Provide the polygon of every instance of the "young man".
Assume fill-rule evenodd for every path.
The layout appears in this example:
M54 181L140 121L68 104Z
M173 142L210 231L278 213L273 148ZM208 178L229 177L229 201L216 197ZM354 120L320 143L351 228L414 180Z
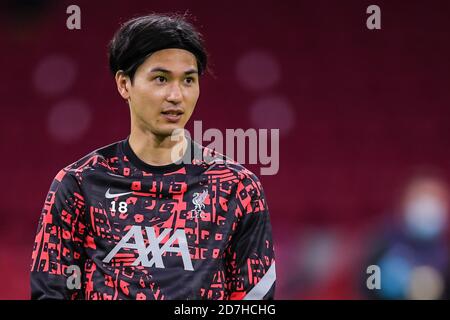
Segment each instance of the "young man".
M199 77L206 71L207 57L200 34L181 16L148 15L130 20L119 29L110 43L109 60L119 93L129 105L131 117L131 133L126 139L98 149L60 171L54 179L44 205L33 250L31 272L31 293L33 299L249 299L273 299L275 288L275 265L269 212L261 184L254 174L233 161L223 161L223 156L194 142L182 130L192 114L199 96Z

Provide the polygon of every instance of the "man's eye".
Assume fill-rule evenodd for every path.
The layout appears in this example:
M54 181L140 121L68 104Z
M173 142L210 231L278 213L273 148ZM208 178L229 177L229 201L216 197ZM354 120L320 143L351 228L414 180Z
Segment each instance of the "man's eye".
M187 84L191 84L194 83L194 78L190 77L189 77L185 79L185 81Z
M156 82L160 83L164 83L166 80L166 78L162 76L158 76L155 78Z

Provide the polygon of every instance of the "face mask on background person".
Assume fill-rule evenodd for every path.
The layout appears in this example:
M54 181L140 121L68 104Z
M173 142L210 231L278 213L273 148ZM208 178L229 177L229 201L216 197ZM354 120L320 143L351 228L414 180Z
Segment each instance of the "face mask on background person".
M447 208L443 202L438 198L432 195L427 194L423 194L408 201L405 207L404 217L407 229L412 235L425 240L434 238L440 235L446 229L447 217Z

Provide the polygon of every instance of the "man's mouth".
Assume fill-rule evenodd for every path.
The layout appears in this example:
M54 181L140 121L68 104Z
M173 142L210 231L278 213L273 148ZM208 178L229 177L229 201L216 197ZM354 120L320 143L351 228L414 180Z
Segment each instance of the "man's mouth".
M165 111L161 112L161 113L165 119L169 122L174 123L178 122L181 118L184 112L180 110L167 110L169 111Z
M161 112L162 114L167 115L173 115L175 116L183 114L183 112L182 111L178 111L174 110L172 111L167 111Z

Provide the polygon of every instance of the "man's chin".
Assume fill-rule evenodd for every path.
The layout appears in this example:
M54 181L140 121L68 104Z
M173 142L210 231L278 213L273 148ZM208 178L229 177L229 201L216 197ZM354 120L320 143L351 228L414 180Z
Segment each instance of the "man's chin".
M178 125L167 125L162 128L158 128L160 129L155 133L159 136L164 137L175 136L179 136L183 134L184 132L184 128Z

